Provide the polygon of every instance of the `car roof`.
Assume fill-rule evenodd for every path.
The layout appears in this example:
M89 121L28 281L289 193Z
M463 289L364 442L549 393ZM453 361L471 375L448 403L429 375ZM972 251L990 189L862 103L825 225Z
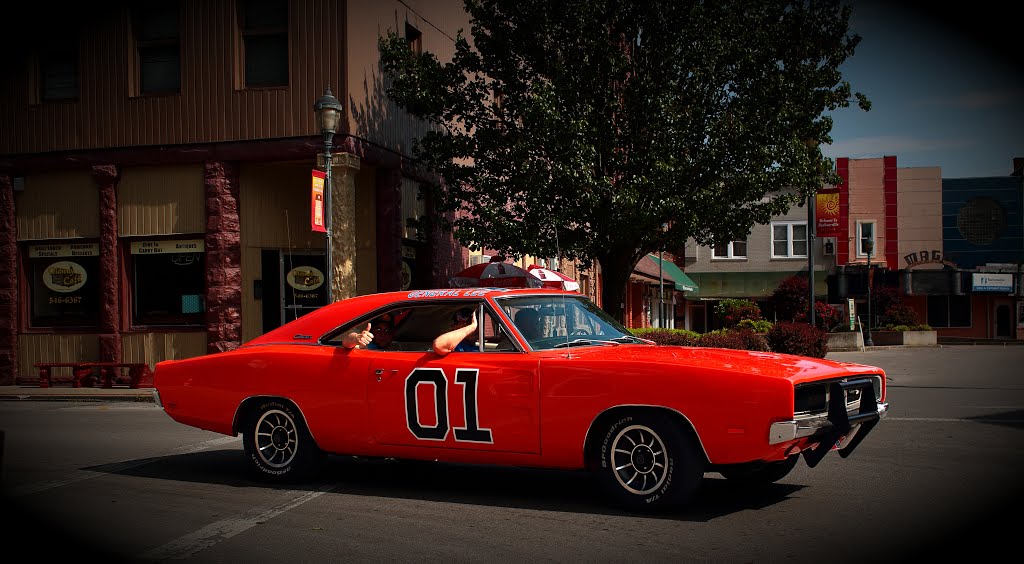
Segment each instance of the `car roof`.
M519 288L474 287L470 288L444 288L411 290L361 295L338 301L320 308L250 341L242 346L259 345L274 343L294 343L315 344L321 336L367 313L394 303L424 300L451 300L482 299L534 295L566 295L580 297L581 293L563 290L544 288Z

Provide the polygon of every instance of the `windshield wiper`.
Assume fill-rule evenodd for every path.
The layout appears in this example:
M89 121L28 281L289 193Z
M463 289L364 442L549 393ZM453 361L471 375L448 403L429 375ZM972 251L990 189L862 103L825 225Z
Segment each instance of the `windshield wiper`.
M593 345L603 345L618 346L622 343L608 340L584 339L573 339L575 340L555 344L552 348L561 348L574 346Z
M609 340L619 343L644 343L648 344L651 342L635 336L624 336L611 339Z

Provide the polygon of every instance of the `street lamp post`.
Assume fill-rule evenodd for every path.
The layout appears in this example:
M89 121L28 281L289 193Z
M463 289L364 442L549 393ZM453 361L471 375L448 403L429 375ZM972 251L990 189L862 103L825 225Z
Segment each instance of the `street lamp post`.
M659 250L659 296L658 319L658 328L666 328L665 318L664 297L663 255L664 247L664 238L663 236ZM662 235L668 231L668 224L664 222L661 226Z
M865 346L873 346L871 333L872 315L871 307L872 295L872 284L871 261L873 250L873 240L865 238L863 243L867 256L867 277L868 281L867 292L867 330L864 342Z
M339 102L332 94L329 85L323 94L315 103L314 110L324 141L325 187L325 198L326 216L325 220L326 238L327 302L332 304L333 298L333 235L332 180L332 156L333 140L343 108Z

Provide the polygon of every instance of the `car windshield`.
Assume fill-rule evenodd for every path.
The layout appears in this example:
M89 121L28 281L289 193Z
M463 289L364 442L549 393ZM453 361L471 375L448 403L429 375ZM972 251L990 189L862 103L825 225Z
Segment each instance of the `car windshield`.
M641 343L646 342L634 336L624 327L584 296L553 295L549 296L530 296L498 298L497 303L513 321L516 329L527 341L533 350L544 350L580 346L615 346L627 343Z

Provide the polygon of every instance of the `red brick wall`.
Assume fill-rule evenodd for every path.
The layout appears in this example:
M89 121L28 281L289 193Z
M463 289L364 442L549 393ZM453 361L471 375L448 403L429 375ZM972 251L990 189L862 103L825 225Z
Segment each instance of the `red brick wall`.
M0 174L0 385L14 385L17 371L17 254L15 212L12 180L10 176Z

